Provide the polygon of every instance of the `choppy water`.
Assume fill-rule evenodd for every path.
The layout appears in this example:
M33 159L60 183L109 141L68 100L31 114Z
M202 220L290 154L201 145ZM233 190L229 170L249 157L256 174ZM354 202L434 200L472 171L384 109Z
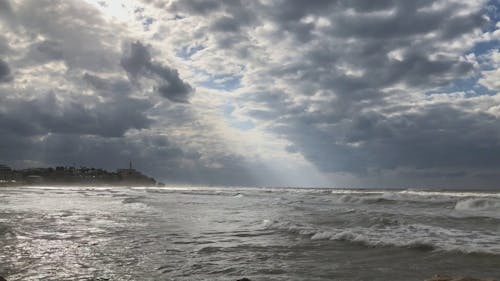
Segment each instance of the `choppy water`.
M259 280L422 280L438 273L500 278L500 192L475 192L378 191L313 189L230 188L158 188L154 189L126 188L0 188L0 274L11 280L235 280L242 277Z

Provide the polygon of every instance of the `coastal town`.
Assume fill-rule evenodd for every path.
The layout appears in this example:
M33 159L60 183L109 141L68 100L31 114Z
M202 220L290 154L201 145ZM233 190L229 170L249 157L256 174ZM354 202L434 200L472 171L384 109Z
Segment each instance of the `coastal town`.
M65 166L19 169L14 169L6 165L0 164L0 186L38 185L92 185L115 186L156 186L164 184L158 182L153 178L145 175L132 167L131 161L128 168L117 169L114 173L103 169L81 166L82 167Z

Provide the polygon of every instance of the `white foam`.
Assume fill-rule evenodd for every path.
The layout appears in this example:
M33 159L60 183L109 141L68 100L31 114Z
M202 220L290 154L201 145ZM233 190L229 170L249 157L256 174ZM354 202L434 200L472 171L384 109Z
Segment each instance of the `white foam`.
M377 191L359 190L341 189L335 189L331 191L331 194L382 194L386 191Z
M62 189L69 190L73 189L71 187L57 186L21 186L17 188L28 189L45 190L60 190Z
M360 204L367 203L375 199L377 199L377 197L365 197L350 195L341 195L343 196L336 197L334 200L334 202L342 204Z
M445 203L447 202L454 203L458 200L469 198L485 200L500 200L500 193L459 192L423 191L414 191L410 190L398 191L374 191L372 192L356 190L334 190L331 192L334 197L333 202L340 204L356 204L387 203L391 201L399 202L414 202ZM497 207L496 202L493 207ZM470 206L474 208L479 206ZM490 207L493 206L486 204Z
M455 210L464 211L489 211L500 212L500 199L474 198L468 198L470 199L461 200L457 202L455 206Z
M500 255L500 237L494 233L483 232L479 231L467 231L420 224L394 225L377 225L370 227L355 227L343 229L329 228L320 228L309 225L295 225L289 222L274 222L266 221L265 228L274 228L287 231L291 233L308 236L313 240L327 240L344 241L357 243L372 247L394 247L413 248L429 250L448 251L467 253L475 253Z
M63 185L59 186L20 186L16 188L19 188L24 189L45 190L52 191L52 190L73 191L109 191L113 189L113 187L97 186L66 186Z
M461 198L466 197L495 197L500 198L500 193L486 192L471 192L439 191L421 191L407 190L403 190L405 191L400 191L397 193L403 194L407 194L412 195L429 197L436 196L440 196L457 197Z
M140 210L142 211L149 210L150 208L147 204L140 202L133 202L135 203L130 203L126 204L127 208L138 211Z

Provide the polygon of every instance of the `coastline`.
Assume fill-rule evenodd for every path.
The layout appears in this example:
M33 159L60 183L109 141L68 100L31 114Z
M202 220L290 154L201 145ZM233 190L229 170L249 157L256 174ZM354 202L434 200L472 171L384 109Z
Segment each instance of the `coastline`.
M115 171L108 171L104 169L82 166L77 168L72 166L68 167L61 166L53 167L18 169L13 169L5 165L1 165L0 174L0 187L11 186L152 186L164 186L155 179L146 175L132 167L132 163L130 163L128 168L118 169Z

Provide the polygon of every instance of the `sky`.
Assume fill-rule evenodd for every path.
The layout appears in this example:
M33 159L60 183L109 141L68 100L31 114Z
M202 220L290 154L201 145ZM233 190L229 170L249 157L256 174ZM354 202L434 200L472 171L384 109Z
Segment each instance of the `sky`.
M289 0L0 0L0 162L16 168L54 166L91 166L113 170L126 167L131 160L136 168L168 184L260 186L390 187L460 187L469 188L500 187L500 0L427 1Z

